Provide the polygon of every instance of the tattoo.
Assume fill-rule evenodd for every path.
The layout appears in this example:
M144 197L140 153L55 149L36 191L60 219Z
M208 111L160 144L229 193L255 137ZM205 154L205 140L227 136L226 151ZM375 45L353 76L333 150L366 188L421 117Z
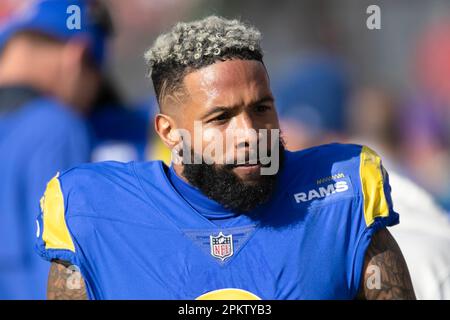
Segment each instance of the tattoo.
M372 236L372 240L366 254L365 258L364 275L360 291L358 298L370 300L414 300L416 299L409 273L406 263L399 247L395 240L385 227Z
M64 261L58 260L54 260L52 261L48 279L47 296L47 300L87 300L87 295L84 281L78 268Z

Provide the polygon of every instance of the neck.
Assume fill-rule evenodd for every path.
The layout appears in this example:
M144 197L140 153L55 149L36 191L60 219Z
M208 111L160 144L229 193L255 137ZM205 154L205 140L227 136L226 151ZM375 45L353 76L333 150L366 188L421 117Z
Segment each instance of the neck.
M179 177L184 181L187 183L189 183L189 181L184 177L182 173L183 171L183 166L181 164L177 164L173 163L172 165L174 170L178 177Z

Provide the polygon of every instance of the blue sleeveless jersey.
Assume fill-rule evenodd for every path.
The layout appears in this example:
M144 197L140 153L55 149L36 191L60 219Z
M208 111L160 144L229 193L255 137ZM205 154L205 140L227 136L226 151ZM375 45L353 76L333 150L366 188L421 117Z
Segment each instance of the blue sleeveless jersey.
M398 224L399 216L393 210L387 172L383 169L379 156L366 146L330 144L296 152L286 152L285 164L280 173L275 193L269 202L255 209L254 220L247 215L239 215L219 225L201 215L176 191L167 176L167 168L161 161L124 163L110 162L82 165L55 176L49 183L42 199L38 223L36 250L45 260L61 259L78 266L85 280L89 299L353 299L358 293L363 272L365 252L374 233L382 227Z

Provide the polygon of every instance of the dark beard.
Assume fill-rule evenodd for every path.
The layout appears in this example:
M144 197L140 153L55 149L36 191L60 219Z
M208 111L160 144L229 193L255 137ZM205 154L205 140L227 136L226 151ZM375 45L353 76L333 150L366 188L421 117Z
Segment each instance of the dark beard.
M258 182L245 183L231 170L236 166L227 164L222 165L207 164L203 162L200 164L184 164L183 169L183 175L190 183L201 191L209 198L217 202L226 208L236 212L245 213L253 210L259 205L266 203L271 197L275 188L278 174L270 175L260 175ZM279 146L279 172L283 165L285 148L281 139Z

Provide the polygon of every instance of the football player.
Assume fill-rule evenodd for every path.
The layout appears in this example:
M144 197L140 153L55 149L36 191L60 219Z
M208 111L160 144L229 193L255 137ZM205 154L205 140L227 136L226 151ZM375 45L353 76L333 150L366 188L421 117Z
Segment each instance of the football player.
M330 144L296 152L286 151L277 133L279 126L275 104L263 58L260 31L240 21L211 16L202 20L178 24L157 39L145 56L160 108L154 122L159 137L177 156L169 167L160 161L120 163L109 162L81 165L56 175L49 183L42 199L36 251L51 263L48 287L48 299L399 299L415 299L408 270L399 247L386 228L400 222L391 201L388 177L377 154L366 146ZM240 130L246 133L224 143L218 138ZM220 142L210 148L213 140Z

